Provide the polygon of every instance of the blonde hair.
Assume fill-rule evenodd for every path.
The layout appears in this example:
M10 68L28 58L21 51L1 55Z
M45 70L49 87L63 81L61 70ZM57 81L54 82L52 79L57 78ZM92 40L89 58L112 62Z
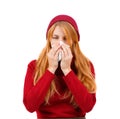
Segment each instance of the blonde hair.
M80 80L90 93L95 93L96 91L96 86L94 74L91 71L91 64L89 59L85 56L84 55L81 51L78 42L78 36L75 30L72 26L72 25L67 22L62 21L58 21L60 22L57 22L53 25L52 26L49 30L47 36L47 42L46 46L45 46L37 60L36 65L36 67L34 79L34 86L40 78L44 73L48 67L48 63L47 54L49 51L51 47L50 40L52 37L52 35L56 26L60 26L63 30L65 34L67 41L67 42L70 46L73 56L73 61L71 65L71 67L74 72L77 76L79 80ZM53 80L49 89L46 95L45 102L48 103L49 103L49 98L55 93L60 93L57 90L55 83L55 81ZM70 103L74 103L74 98L69 90L66 90L64 97L64 98L71 97Z

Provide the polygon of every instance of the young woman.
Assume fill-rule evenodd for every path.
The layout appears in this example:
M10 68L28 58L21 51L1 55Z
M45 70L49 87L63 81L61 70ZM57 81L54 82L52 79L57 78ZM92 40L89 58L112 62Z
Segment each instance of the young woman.
M66 15L58 15L53 18L50 22L47 29L46 36L46 45L43 49L38 58L39 59L32 60L28 65L27 71L26 73L24 85L24 89L23 102L26 108L29 112L35 112L37 113L37 117L38 119L45 118L72 118L85 119L86 113L90 112L93 108L96 102L96 91L95 74L94 67L92 63L82 52L79 46L80 35L77 24L74 19L70 16Z

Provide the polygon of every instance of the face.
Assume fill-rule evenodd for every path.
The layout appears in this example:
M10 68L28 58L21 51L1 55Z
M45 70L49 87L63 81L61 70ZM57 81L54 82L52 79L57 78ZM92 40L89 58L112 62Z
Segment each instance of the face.
M56 26L56 27L53 33L51 41L51 45L56 45L60 43L60 41L64 41L62 42L66 43L66 37L64 33L62 28L60 26Z

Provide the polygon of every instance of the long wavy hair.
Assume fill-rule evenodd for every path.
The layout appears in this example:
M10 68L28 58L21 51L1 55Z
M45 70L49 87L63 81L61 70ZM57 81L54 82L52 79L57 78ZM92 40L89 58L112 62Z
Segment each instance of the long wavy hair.
M74 72L77 76L79 80L80 80L90 93L94 93L96 92L96 88L95 77L91 70L90 60L81 52L78 41L78 37L77 33L73 27L72 25L67 22L63 21L58 21L60 22L57 22L53 25L52 26L49 30L47 34L47 41L46 45L43 49L38 58L36 62L36 66L34 80L34 86L43 74L44 74L48 67L48 61L47 54L51 48L51 44L50 41L51 39L56 26L60 26L63 30L65 34L67 43L70 47L73 55L73 59L71 65L71 67ZM45 102L48 103L50 98L54 93L58 93L59 94L58 90L57 92L57 86L56 88L55 82L53 79L52 82L48 91L45 98ZM66 98L70 97L70 102L72 103L74 102L74 98L70 91L67 89L65 92L64 98Z

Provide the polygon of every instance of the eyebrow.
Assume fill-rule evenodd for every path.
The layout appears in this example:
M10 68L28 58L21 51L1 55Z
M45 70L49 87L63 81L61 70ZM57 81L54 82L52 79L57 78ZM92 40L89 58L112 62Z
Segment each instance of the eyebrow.
M58 37L60 35L54 34L51 36Z
M53 33L53 35L58 36L57 34Z

